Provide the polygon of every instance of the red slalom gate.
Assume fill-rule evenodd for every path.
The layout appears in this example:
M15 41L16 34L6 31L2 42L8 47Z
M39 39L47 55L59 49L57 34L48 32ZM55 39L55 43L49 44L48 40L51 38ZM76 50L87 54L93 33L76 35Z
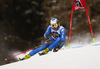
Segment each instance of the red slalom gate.
M69 35L69 47L70 49L71 39L71 30L72 22L73 10L81 9L85 9L87 14L88 19L91 32L93 40L93 43L95 43L95 41L92 28L89 15L86 4L85 0L73 0L73 4L72 9L70 22Z

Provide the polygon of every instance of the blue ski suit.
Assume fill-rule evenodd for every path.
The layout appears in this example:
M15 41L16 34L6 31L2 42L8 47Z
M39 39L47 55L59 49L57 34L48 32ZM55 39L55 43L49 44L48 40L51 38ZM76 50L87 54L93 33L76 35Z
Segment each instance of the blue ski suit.
M59 26L57 30L53 30L51 26L48 26L47 30L46 30L45 34L48 35L51 33L51 38L50 39L52 42L52 44L47 44L47 42L44 42L44 43L41 47L37 48L34 50L33 49L30 53L29 52L30 56L32 56L41 51L47 48L50 50L54 49L61 41L65 41L65 28L63 26ZM59 48L62 48L63 44L62 46Z

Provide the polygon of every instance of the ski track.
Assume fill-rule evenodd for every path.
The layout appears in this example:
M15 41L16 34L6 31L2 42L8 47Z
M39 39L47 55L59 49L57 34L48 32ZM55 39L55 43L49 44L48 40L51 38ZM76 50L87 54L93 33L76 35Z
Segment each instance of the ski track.
M50 52L46 55L40 56L37 54L33 56L29 59L25 60L12 63L0 66L0 69L100 69L100 43L93 43L95 44L84 45L86 46L81 46L73 47L69 49L70 48L64 48L64 50L61 50L57 52L56 53ZM19 56L15 58L21 57ZM23 56L26 54L21 55Z

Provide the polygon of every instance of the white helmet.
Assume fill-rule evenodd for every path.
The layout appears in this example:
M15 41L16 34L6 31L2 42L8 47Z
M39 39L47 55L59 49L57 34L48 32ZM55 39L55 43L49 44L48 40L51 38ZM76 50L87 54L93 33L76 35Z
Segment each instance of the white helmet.
M50 20L50 23L52 27L58 27L60 25L58 20L55 18L54 18Z

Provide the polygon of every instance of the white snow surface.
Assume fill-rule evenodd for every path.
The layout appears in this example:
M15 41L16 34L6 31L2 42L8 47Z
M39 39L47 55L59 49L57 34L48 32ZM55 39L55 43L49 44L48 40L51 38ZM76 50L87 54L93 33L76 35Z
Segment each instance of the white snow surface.
M53 53L55 52L49 52L48 54L41 56L40 56L37 54L26 60L16 62L0 66L0 69L100 69L100 43L97 43L93 44L84 46L80 46L69 48L71 49L65 48L63 49L65 50L60 50L60 51Z

